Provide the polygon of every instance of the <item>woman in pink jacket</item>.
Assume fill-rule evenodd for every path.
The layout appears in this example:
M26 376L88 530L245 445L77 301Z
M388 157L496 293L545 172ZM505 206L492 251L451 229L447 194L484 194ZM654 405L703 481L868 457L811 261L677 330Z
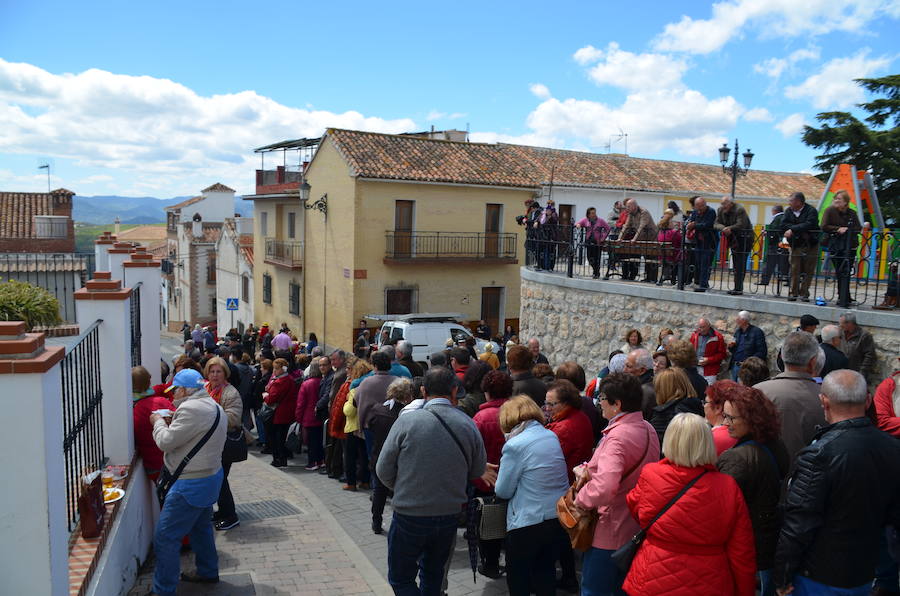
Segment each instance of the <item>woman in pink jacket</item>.
M626 504L626 495L636 484L642 468L648 463L659 461L660 449L658 437L652 426L642 418L642 392L640 382L636 377L625 373L612 373L602 380L600 386L600 405L603 415L609 422L591 459L577 481L576 487L581 485L576 497L576 505L585 510L596 510L599 515L591 548L584 554L582 570L582 595L621 594L622 574L611 560L609 555L630 540L639 529Z
M317 471L324 463L323 428L323 422L316 417L315 410L322 378L323 371L330 369L328 357L316 358L310 369L310 374L303 382L298 392L295 414L296 421L303 427L307 442L308 458L307 471Z

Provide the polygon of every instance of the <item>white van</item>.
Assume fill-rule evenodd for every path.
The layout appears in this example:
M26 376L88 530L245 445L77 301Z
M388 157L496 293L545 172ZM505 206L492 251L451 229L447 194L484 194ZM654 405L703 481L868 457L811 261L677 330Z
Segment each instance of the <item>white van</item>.
M382 345L383 332L387 331L390 343L394 344L402 339L410 342L413 347L412 357L414 361L429 364L431 353L446 350L447 339L452 339L454 346L462 339L473 337L471 331L456 321L466 318L460 313L414 313L402 315L363 315L365 319L377 320L383 322L375 339L378 346ZM484 352L484 347L488 342L493 344L494 353L499 352L499 346L494 342L490 342L476 337L475 351L480 354Z

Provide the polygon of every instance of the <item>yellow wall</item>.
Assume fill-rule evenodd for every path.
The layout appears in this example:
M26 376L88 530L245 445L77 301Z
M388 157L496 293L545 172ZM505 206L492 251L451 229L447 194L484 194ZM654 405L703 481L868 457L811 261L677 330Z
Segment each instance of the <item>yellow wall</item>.
M287 239L286 213L290 211L303 211L297 200L277 200L265 199L254 201L254 266L253 270L254 288L254 324L259 325L266 322L277 329L284 321L295 334L302 335L302 302L300 315L294 315L289 313L289 285L292 280L301 286L301 301L302 299L302 271L296 271L265 263L265 238L276 238ZM263 303L263 276L266 272L272 276L272 304ZM268 213L267 234L263 234L261 228L262 212ZM298 214L296 239L301 241L302 214ZM283 222L277 218L278 213L283 215Z
M304 292L305 312L304 333L316 332L319 342L345 349L352 348L352 330L355 326L353 302L353 281L355 238L356 181L350 175L349 167L335 149L330 140L326 140L319 148L307 177L311 187L309 200L311 204L327 193L327 219L317 210L307 210L305 221L305 283ZM345 269L350 273L345 278Z

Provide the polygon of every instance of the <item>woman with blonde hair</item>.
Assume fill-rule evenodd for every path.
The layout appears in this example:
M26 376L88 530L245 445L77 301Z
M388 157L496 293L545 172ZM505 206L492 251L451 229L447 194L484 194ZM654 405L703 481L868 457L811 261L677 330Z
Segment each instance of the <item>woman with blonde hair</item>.
M646 533L622 587L628 594L682 596L706 594L754 595L756 563L752 527L745 502L735 479L716 470L716 453L708 424L700 416L682 412L671 421L663 443L664 460L644 466L636 486L627 496L628 508ZM652 522L666 508L665 512Z
M243 440L243 432L242 415L243 407L240 394L236 387L229 383L230 368L222 357L212 357L206 363L203 370L203 374L206 381L205 388L207 392L223 409L227 416L227 426L228 440ZM228 481L228 475L233 462L223 453L222 463L223 473L223 479L218 500L218 511L212 515L216 530L228 530L240 524L236 513L234 501Z
M557 436L543 426L544 416L541 410L528 395L518 395L501 405L499 415L500 427L507 439L503 446L495 491L498 497L509 500L507 512L506 563L508 593L514 596L535 594L543 596L556 594L555 567L557 545L566 538L557 518L556 503L569 487L565 460Z
M653 408L653 412L649 421L658 434L660 444L664 443L664 437L666 429L671 421L678 413L688 412L703 416L703 406L683 369L677 368L669 368L658 371L653 379L654 390L656 394L657 406Z
M354 399L358 386L353 388L351 383L347 398L343 406L343 414L346 420L343 430L345 434L344 455L344 471L346 482L342 488L344 490L354 492L358 489L357 481L359 480L359 488L369 489L370 485L370 470L363 430L359 427L358 412ZM375 369L370 363L359 358L352 366L348 373L348 381L358 379Z

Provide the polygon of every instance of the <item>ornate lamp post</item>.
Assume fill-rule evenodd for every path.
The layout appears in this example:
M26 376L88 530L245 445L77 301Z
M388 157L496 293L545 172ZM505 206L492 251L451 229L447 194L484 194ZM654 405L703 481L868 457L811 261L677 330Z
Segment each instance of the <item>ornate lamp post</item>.
M746 175L750 167L754 154L748 149L742 154L743 160L743 168L738 164L739 144L736 138L734 149L734 157L732 163L728 165L729 155L731 151L726 142L719 149L719 155L722 168L724 173L730 173L731 177L731 196L734 200L735 194L736 182L738 175Z

